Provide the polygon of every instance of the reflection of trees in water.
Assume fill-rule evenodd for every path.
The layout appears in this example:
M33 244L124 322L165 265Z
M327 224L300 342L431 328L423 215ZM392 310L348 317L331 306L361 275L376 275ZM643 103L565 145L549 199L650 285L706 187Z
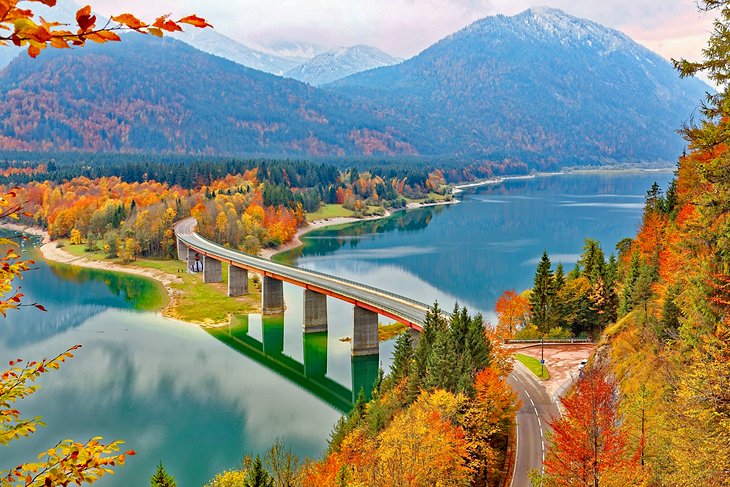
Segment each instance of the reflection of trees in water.
M353 223L345 226L330 227L312 232L302 237L303 245L295 249L286 252L276 257L278 261L290 263L295 262L298 257L321 256L330 254L345 246L356 249L362 240L370 240L375 239L377 235L392 232L401 232L410 233L424 230L430 223L434 216L445 210L446 204L407 211L400 211L386 218Z
M102 283L106 286L113 296L121 297L125 303L136 309L150 309L161 301L160 290L151 280L131 275L59 264L52 264L48 266L54 275L64 281L69 281L81 285L86 285L94 283Z
M39 302L49 311L43 312L31 307L26 307L10 312L0 327L0 340L11 346L16 347L39 342L79 326L92 317L110 308L125 309L149 309L159 305L163 296L158 286L152 281L134 276L93 269L87 269L68 265L50 264L38 260L38 267L25 274L24 280L18 283L22 287L25 303Z
M10 319L6 320L0 327L0 341L4 342L7 347L12 348L21 347L39 342L77 327L98 314L106 310L107 306L99 305L78 305L67 307L52 313L44 313L32 308L26 308L12 314Z

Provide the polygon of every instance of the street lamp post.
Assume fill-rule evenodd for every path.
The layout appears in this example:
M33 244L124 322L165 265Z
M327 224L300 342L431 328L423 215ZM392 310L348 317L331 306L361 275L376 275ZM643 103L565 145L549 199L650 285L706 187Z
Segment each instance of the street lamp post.
M542 335L541 340L541 379L544 375L544 335Z

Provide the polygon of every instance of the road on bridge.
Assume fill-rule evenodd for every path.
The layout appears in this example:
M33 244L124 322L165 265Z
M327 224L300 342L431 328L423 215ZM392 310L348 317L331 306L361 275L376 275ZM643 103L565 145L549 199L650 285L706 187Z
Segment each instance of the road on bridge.
M424 325L425 316L429 306L412 299L362 284L310 270L282 264L233 250L201 237L194 231L198 221L191 217L176 223L174 229L176 235L184 244L202 255L280 280L337 298L393 319L419 330Z
M542 462L546 453L547 443L545 435L549 429L548 420L559 415L559 410L546 391L538 382L536 377L519 361L515 361L514 370L507 380L517 393L522 405L517 414L517 431L516 454L512 487L530 487L529 472L533 470L542 471Z

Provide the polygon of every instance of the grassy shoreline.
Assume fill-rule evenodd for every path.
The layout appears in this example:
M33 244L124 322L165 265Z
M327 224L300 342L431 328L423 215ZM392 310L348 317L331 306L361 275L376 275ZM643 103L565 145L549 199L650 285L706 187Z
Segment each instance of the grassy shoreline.
M166 285L157 283L167 288L168 302L161 308L164 316L204 326L213 326L228 323L231 315L254 313L260 312L261 292L259 286L253 279L249 279L249 294L235 298L228 297L225 284L228 270L227 266L223 266L224 283L204 284L201 274L192 274L187 272L185 263L177 260L163 260L141 259L125 264L113 259L106 259L102 252L87 252L84 245L65 245L60 249L72 256L91 262L109 263L122 268L149 270L168 275L170 282ZM69 265L80 265L80 262L70 262Z

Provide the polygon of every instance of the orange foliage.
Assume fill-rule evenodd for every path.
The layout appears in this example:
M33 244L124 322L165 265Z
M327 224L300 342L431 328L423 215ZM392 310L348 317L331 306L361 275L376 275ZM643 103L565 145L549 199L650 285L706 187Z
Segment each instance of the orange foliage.
M504 292L498 299L495 305L495 309L498 317L497 335L503 339L512 339L519 326L524 325L527 321L530 308L529 302L524 296L517 294L514 289Z
M144 34L150 34L160 37L166 32L182 31L181 23L200 28L211 27L205 20L194 15L187 16L175 21L169 19L169 15L158 17L153 23L149 24L141 21L131 14L125 13L111 17L111 21L103 26L96 26L97 17L92 14L91 6L87 5L79 9L76 14L76 26L71 26L37 17L28 5L18 6L19 0L0 0L0 46L6 46L10 42L17 46L27 46L28 54L32 57L38 56L42 50L48 47L59 48L68 48L72 46L82 46L89 40L98 43L121 40L116 31L132 30ZM57 0L34 0L53 8Z
M561 400L565 410L564 415L550 421L550 425L553 429L553 446L549 451L544 462L545 477L543 485L567 487L594 485L614 479L606 485L620 485L622 480L639 486L635 462L627 452L627 435L619 426L621 421L617 411L618 402L615 395L615 385L602 367L585 370L570 394Z

